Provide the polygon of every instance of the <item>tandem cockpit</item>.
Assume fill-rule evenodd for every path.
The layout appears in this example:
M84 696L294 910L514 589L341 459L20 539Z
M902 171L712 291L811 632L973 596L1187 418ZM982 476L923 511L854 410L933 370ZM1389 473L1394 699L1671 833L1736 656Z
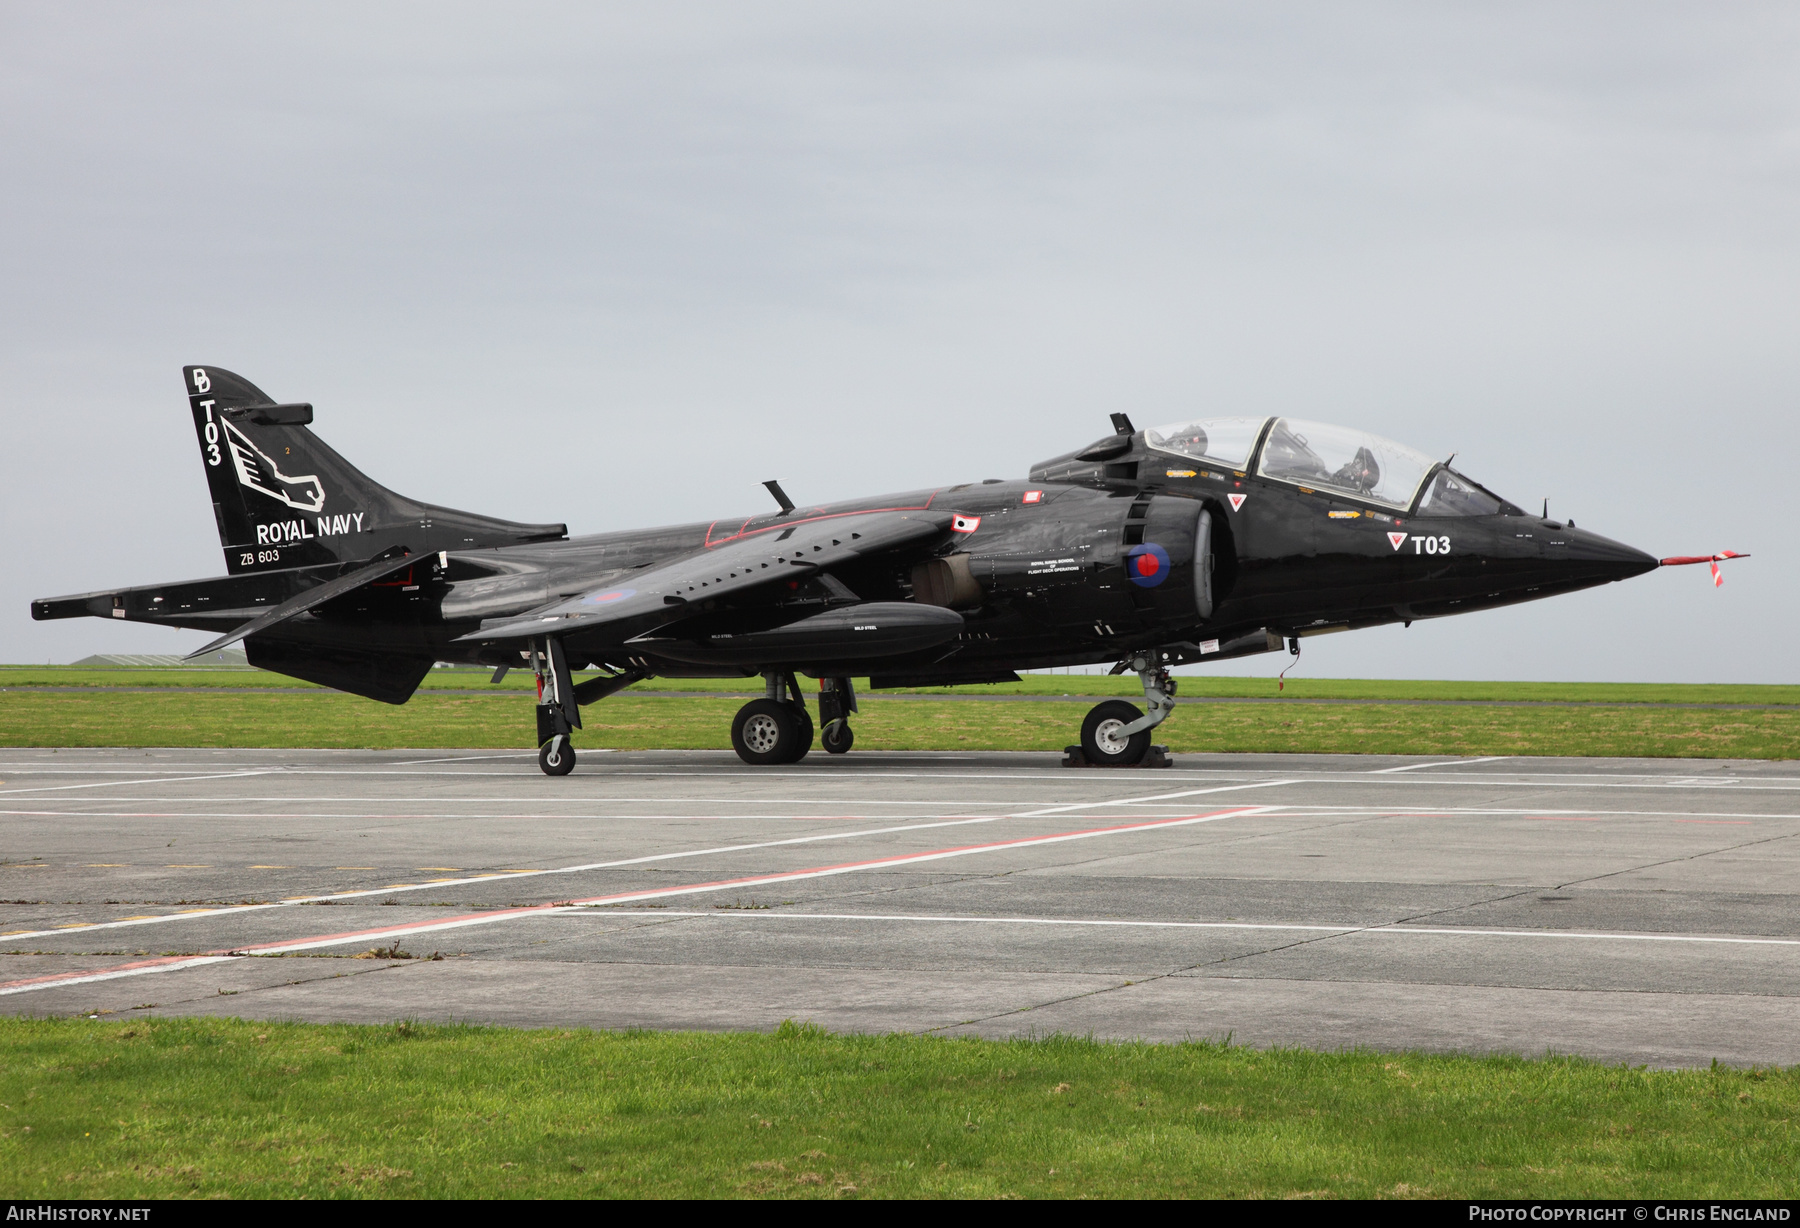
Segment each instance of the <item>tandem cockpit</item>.
M1414 449L1373 434L1326 423L1282 417L1216 417L1152 428L1144 433L1149 449L1227 470L1365 502L1411 517L1523 515L1524 511L1464 475Z

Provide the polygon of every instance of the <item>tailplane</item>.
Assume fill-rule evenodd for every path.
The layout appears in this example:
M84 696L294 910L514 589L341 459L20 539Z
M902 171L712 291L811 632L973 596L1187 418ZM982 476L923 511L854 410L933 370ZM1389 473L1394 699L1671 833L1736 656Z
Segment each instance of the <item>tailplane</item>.
M184 375L228 570L233 573L367 560L397 546L415 554L562 539L568 532L563 524L521 524L424 504L398 495L368 478L311 432L312 405L301 403L278 403L244 378L221 368L189 366Z

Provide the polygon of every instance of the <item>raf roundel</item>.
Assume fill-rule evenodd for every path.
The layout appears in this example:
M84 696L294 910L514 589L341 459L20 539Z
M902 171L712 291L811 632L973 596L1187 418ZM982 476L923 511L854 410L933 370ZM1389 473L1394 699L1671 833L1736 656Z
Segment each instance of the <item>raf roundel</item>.
M1132 583L1140 587L1149 588L1158 586L1166 580L1171 570L1169 556L1164 548L1151 542L1132 548L1126 559L1128 575Z
M583 598L583 602L598 604L607 604L628 598L635 595L636 589L615 589L589 595Z

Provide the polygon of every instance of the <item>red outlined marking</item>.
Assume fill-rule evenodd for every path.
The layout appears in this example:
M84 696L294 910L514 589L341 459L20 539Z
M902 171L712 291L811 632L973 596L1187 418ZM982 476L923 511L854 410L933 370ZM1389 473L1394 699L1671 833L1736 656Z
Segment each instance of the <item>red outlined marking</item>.
M747 528L756 517L745 518L731 536L715 538L712 533L719 522L709 524L703 546L709 549L746 538L803 524L854 516L929 510L939 491L934 489L923 504L912 506L868 508L782 519L755 529Z
M1239 511L1247 499L1247 495L1239 493L1231 493L1226 496L1231 504L1234 512Z

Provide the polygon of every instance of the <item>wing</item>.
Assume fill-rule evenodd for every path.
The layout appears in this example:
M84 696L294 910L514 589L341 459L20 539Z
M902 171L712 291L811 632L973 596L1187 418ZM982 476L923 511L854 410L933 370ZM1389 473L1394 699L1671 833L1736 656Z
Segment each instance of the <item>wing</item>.
M697 614L705 603L726 597L749 596L765 586L781 585L854 560L939 538L950 530L951 514L923 511L849 514L789 526L772 525L769 529L628 576L623 582L519 616L497 620L457 641L502 644L539 637L581 634L585 642L599 637L619 644L664 624Z

